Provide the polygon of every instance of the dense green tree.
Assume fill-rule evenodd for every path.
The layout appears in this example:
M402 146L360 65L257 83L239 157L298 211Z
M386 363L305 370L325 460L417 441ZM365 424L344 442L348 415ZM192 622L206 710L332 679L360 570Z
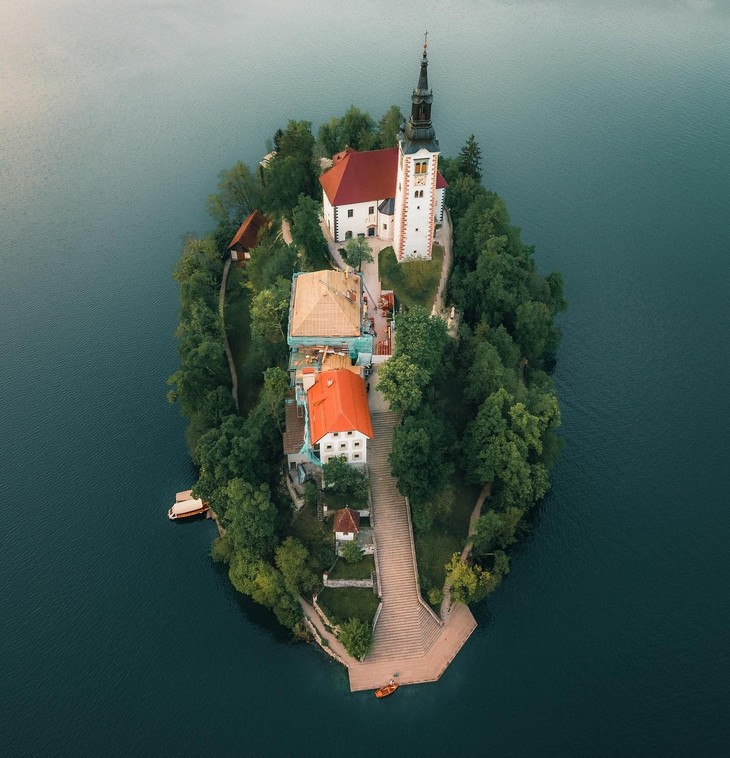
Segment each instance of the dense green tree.
M380 366L379 371L378 390L383 393L392 410L399 412L403 412L417 409L421 405L423 394L423 387L428 383L429 377L426 371L414 362L406 355L397 355Z
M291 232L294 243L299 250L306 268L311 271L328 268L330 264L328 246L323 234L320 222L321 203L301 193L298 198L298 202L292 213L292 225Z
M368 480L366 475L360 470L348 464L346 456L336 456L331 458L322 466L323 479L327 487L332 489L335 493L346 494L354 496L366 494L368 490Z
M275 549L275 562L283 578L284 584L288 592L295 597L304 594L309 594L321 584L321 578L313 571L309 551L297 538L289 536Z
M397 105L392 105L381 118L378 123L374 146L380 149L393 147L397 146L398 142L397 138L401 127L405 122L404 116L400 109Z
M263 408L268 415L276 424L280 431L283 429L284 415L284 400L290 389L288 373L276 365L265 370L263 384L259 398L259 407Z
M361 661L365 659L372 646L372 629L370 625L355 618L352 618L340 626L338 638L342 643L348 653L352 656Z
M404 313L396 317L396 357L405 355L415 364L420 367L429 381L436 376L443 365L443 353L449 338L445 321L438 316L432 316L423 308L418 305L409 309Z
M278 512L271 500L271 495L268 485L262 484L257 487L240 478L234 478L228 481L225 492L228 502L226 513L227 522L226 537L235 552L248 556L251 560L262 559L271 553L276 543L276 527Z
M322 124L318 132L318 141L327 155L332 156L348 147L357 150L369 150L376 146L375 124L372 118L366 113L352 105L341 118L334 117Z
M481 150L473 134L470 135L465 144L461 149L459 155L460 170L464 175L469 176L481 182L482 176L481 163L482 159Z
M257 173L253 172L243 162L239 161L230 169L221 171L219 175L218 192L208 197L205 210L229 232L235 231L235 227L241 223L246 216L259 206L261 195L260 177Z
M264 457L267 451L262 448L262 427L237 415L231 415L223 419L219 426L212 428L199 439L193 452L193 460L200 468L199 478L193 490L196 497L209 501L223 522L226 523L229 499L225 490L230 480L238 477L250 483L260 484L267 480L269 472L269 461Z
M353 237L345 242L343 250L344 250L343 257L345 261L350 267L356 268L361 272L362 263L372 263L374 260L370 243L363 237Z
M446 566L447 580L450 586L452 600L456 602L467 603L483 599L489 590L491 577L490 573L477 566L473 566L462 562L458 553L454 553L450 561Z
M449 455L451 446L448 431L444 422L429 406L423 406L416 413L407 415L393 433L392 450L388 458L393 476L398 480L398 488L401 494L410 498L414 513L414 521L421 505L429 503L440 490L449 482L454 470ZM422 529L430 528L429 519L422 519L419 525Z
M289 246L279 238L271 236L259 241L258 245L250 251L251 258L246 265L246 282L243 284L255 293L273 286L278 278L291 280L294 272L298 270L296 249L293 245Z
M277 156L270 161L264 172L264 186L262 198L262 204L267 212L283 215L287 218L291 218L292 210L297 204L299 195L303 193L310 194L308 190L310 179L306 166L299 162L293 157L281 157Z
M480 516L476 523L476 532L473 542L473 546L475 554L485 554L497 547L504 548L514 543L516 539L515 535L518 526L524 514L522 509L511 507L502 512L497 512L491 509Z
M260 291L252 300L250 308L251 318L251 334L254 339L274 343L282 343L286 341L286 325L288 316L291 282L280 277L271 288Z

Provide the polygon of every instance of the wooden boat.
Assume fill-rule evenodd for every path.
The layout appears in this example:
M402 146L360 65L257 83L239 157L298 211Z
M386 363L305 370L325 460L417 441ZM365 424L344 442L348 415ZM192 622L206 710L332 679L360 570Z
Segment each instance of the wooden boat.
M400 686L391 679L387 684L380 688L375 691L375 698L383 698L388 696L392 694Z
M209 510L209 504L201 499L177 499L168 512L168 519L175 520L196 516L205 513ZM180 495L185 493L177 493Z

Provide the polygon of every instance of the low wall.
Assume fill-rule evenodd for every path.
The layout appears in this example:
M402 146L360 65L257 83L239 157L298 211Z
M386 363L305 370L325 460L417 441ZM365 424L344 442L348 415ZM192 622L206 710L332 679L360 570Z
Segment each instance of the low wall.
M326 571L323 575L323 583L325 587L335 588L350 587L374 589L374 582L372 577L368 579L343 579L337 580L329 579Z

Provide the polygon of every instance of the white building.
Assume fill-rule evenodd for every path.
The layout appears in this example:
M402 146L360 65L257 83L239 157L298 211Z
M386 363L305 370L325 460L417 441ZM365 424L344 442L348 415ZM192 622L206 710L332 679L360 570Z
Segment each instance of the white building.
M319 178L323 189L323 216L332 238L337 242L343 242L354 236L376 237L392 242L399 262L409 258L431 259L435 223L442 223L446 182L438 170L439 147L431 121L432 92L427 87L427 53L424 45L418 84L412 95L411 115L398 138L398 147L373 151L357 152L349 148L333 157L333 167Z
M365 383L361 377L346 369L319 372L310 387L305 387L307 394L307 414L309 429L309 443L324 465L333 457L344 456L349 464L365 464L367 460L367 442L373 435Z

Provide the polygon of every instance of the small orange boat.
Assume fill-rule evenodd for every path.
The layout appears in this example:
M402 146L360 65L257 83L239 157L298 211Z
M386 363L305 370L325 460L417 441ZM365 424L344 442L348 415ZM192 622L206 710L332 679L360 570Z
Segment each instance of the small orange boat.
M392 694L400 686L391 679L387 684L380 688L375 691L375 698L383 698L388 696Z

